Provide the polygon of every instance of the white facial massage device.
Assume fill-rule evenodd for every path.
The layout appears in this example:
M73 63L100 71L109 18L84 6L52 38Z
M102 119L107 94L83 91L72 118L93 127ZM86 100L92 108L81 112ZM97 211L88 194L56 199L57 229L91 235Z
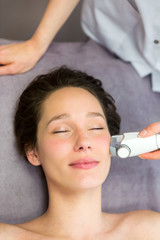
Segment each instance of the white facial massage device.
M116 135L112 136L111 141L110 149L112 157L117 156L121 158L125 158L130 157L137 156L141 154L146 153L160 149L160 134L158 134L148 137L143 138L138 136L138 133L140 132L128 132L130 133L125 133L122 135Z

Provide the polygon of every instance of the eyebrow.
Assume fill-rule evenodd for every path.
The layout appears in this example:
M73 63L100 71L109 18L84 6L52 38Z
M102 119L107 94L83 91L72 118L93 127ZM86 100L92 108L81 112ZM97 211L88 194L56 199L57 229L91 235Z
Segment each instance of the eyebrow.
M99 112L88 112L87 115L87 117L103 117L101 118L105 119L103 115Z
M67 119L72 117L68 114L66 113L64 113L62 114L53 116L49 121L47 124L47 127L51 122L63 119ZM105 121L105 117L99 112L88 112L86 115L86 117L100 117L104 119Z
M61 120L62 119L66 119L70 117L70 115L65 113L64 114L56 115L50 119L48 123L47 122L47 126L53 121Z

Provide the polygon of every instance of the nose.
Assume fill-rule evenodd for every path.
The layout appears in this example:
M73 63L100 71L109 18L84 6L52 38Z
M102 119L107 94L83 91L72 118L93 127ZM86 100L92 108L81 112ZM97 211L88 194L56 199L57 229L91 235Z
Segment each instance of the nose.
M74 149L76 151L80 151L78 152L83 151L81 152L85 151L84 152L92 149L91 142L89 136L87 136L87 134L80 132L82 133L79 133L77 137L75 142Z

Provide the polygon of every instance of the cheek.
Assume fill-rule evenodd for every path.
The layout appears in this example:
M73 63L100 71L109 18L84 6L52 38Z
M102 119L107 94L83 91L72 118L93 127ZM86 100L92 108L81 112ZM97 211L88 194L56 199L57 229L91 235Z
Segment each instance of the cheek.
M53 140L54 139L50 139L46 140L42 143L41 141L40 146L40 152L41 156L47 158L45 157L50 158L57 158L67 151L68 148L65 141Z
M106 153L110 152L110 143L111 139L110 136L102 135L104 136L100 136L95 139L95 144L101 148L99 149L104 149L108 152Z
M109 160L111 158L110 149L110 143L111 139L110 135L103 135L99 136L96 140L95 138L94 146L97 146L95 147L96 151L96 154L100 155L103 158L101 159L105 159Z

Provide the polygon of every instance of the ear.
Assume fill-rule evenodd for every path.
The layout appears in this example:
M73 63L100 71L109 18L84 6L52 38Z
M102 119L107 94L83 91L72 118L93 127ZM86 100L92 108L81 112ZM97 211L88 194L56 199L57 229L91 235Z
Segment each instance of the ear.
M28 159L28 160L32 165L37 166L41 165L39 158L38 152L35 146L34 148L29 145L26 144L25 149L26 155Z

